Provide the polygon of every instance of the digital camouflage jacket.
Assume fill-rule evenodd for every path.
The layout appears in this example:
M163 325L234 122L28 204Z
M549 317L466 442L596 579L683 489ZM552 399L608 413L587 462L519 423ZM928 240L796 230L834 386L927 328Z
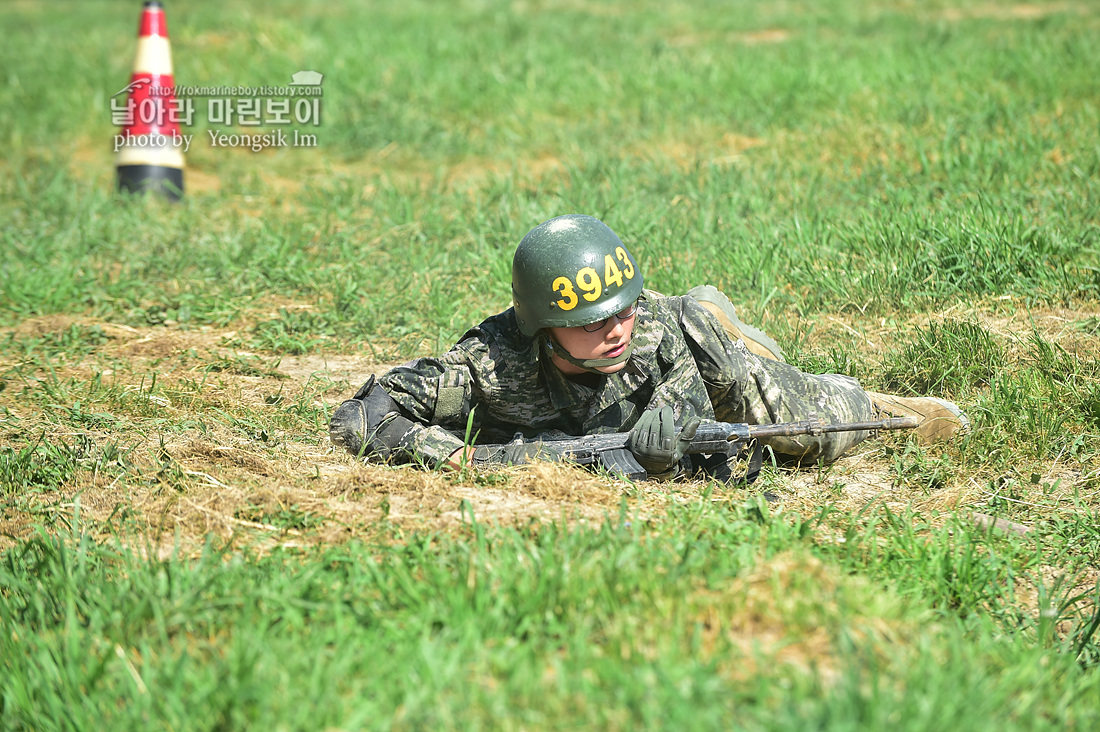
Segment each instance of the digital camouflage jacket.
M507 443L518 435L529 439L541 436L583 435L628 431L646 409L671 405L679 424L688 416L752 424L771 424L813 418L824 418L828 424L873 418L870 399L855 380L839 374L806 374L786 363L760 358L728 336L713 315L690 297L667 297L646 291L639 304L634 330L634 352L624 368L615 374L597 375L591 385L567 378L551 363L545 339L521 336L511 307L468 331L451 350L436 358L418 358L385 373L378 381L414 422L422 426L411 438L412 452L429 466L437 465L463 446L467 434L479 444ZM768 444L780 458L799 461L834 460L868 433L840 433L831 435L769 439Z
M500 443L523 437L578 435L629 431L645 409L671 406L680 424L689 416L725 421L766 424L819 418L831 423L872 419L871 401L854 379L836 374L808 375L788 364L750 354L741 341L733 341L712 314L690 297L662 296L647 290L640 301L633 332L634 354L618 373L579 380L568 379L551 362L544 338L522 336L512 309L491 317L467 332L452 349L438 357L418 358L383 374L379 383L420 427L412 436L412 452L426 464L433 467L462 447L467 436L479 444ZM831 461L868 435L866 432L769 439L768 444L781 459L803 462Z

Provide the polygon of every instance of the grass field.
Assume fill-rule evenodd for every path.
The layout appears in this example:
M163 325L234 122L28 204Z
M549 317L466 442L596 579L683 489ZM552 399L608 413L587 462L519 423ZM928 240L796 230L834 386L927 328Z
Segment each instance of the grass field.
M210 134L257 131L210 120L207 98L198 97L181 204L116 196L110 96L129 81L141 3L13 0L0 5L0 143L0 730L716 729L1089 730L1100 728L1100 62L1100 9L1094 3L969 0L610 2L569 0L166 2L178 85L284 85L301 69L324 73L321 123L284 126L317 137L315 147L214 147ZM834 465L796 472L768 466L757 485L622 483L559 465L480 475L365 466L328 446L327 415L372 373L446 348L470 325L509 306L510 254L526 230L567 211L600 216L629 243L653 289L676 294L705 281L721 288L805 370L852 374L871 390L950 397L971 415L972 433L945 446L925 447L900 434L865 443Z

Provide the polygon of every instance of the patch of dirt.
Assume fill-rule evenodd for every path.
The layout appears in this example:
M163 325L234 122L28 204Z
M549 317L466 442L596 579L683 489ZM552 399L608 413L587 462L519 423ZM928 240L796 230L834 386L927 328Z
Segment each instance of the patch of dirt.
M956 21L981 18L1003 20L1037 20L1054 14L1069 13L1084 15L1090 13L1090 8L1086 4L1080 3L1063 2L1059 3L1024 3L1008 5L994 4L988 4L964 8L946 8L940 14L943 20Z
M546 465L514 470L501 477L443 475L422 470L365 465L331 446L322 427L312 434L286 434L263 426L263 414L280 394L290 400L303 393L323 415L350 395L372 374L383 373L394 366L359 355L315 354L284 356L258 354L233 346L236 330L154 326L138 328L85 317L56 316L27 319L8 331L23 339L56 336L77 326L100 333L106 340L89 353L60 354L46 373L12 355L0 362L0 372L11 386L0 391L0 408L9 416L0 423L0 448L25 449L29 435L41 435L46 444L87 448L89 462L109 444L121 443L128 457L125 469L116 464L77 473L59 490L30 493L4 505L0 521L0 551L29 536L35 523L68 523L77 511L86 529L104 536L120 533L133 536L133 543L165 557L176 551L199 551L211 533L226 542L259 542L259 546L302 546L391 531L438 530L476 521L513 525L562 519L597 521L616 507L622 487L575 467ZM49 414L21 402L18 392L44 382L85 381L98 378L125 401L114 407L119 429L86 429L75 433L53 426ZM168 414L171 422L205 422L179 431L156 426ZM234 420L255 420L254 434L233 428ZM157 392L143 396L155 372ZM211 408L222 412L214 420L204 418ZM13 378L17 366L23 377Z
M671 47L676 48L694 46L720 41L732 45L746 45L750 46L782 43L788 41L792 35L791 30L779 28L772 28L753 31L736 32L720 34L716 32L705 32L679 33L668 37L666 41Z
M394 142L365 154L358 160L340 163L322 160L308 149L289 149L256 153L246 148L209 148L206 136L184 131L196 135L185 160L184 177L185 196L219 192L246 186L238 195L230 196L228 205L245 214L258 218L270 214L273 204L286 214L297 210L297 199L305 188L323 186L335 180L361 181L366 196L372 195L380 179L397 186L427 187L442 184L451 191L479 186L489 179L508 177L521 185L538 186L566 175L566 168L558 154L544 153L529 157L465 156L459 161L428 160ZM653 155L656 150L683 167L701 160L721 165L736 162L747 149L765 144L764 140L742 136L728 130L717 128L696 132L691 139L652 139L636 150L624 149L623 154ZM109 140L84 137L75 140L68 149L69 168L77 179L102 187L115 187L116 162ZM730 43L750 44L785 41L787 31L772 30L731 36ZM265 174L261 180L254 175L256 155L263 156Z
M368 197L376 186L371 181L381 178L396 185L422 187L435 184L441 179L449 189L463 189L496 177L513 176L522 181L541 182L563 174L564 165L556 156L545 154L530 158L499 158L468 156L449 164L423 158L392 143L353 162L337 163L322 160L307 149L255 153L245 148L208 149L208 137L185 131L196 136L184 163L184 194L206 194L241 185L246 179L249 187L262 186L262 196L245 193L231 197L231 205L241 212L258 218L270 214L273 203L286 214L297 210L296 200L304 188L323 185L336 179L362 181ZM76 178L103 187L115 187L116 162L108 139L80 138L72 145L68 155L70 169ZM263 181L253 176L256 155L265 156Z
M127 459L78 470L61 488L8 499L0 516L0 551L29 536L34 525L70 521L78 505L85 528L101 536L121 535L157 554L199 551L209 534L229 543L246 542L262 547L315 545L368 536L398 540L409 531L448 531L476 521L512 526L561 520L597 523L618 514L624 495L638 520L661 517L671 504L703 500L734 502L749 500L764 487L716 487L697 482L630 486L568 466L542 465L509 471L506 476L446 474L362 464L328 444L323 417L372 375L393 367L364 355L319 353L296 356L256 353L235 345L239 328L135 327L84 317L33 317L1 331L22 339L58 337L75 327L98 330L104 340L86 352L57 356L47 374L12 352L0 359L0 447L21 450L37 439L86 451L80 464L88 466L113 443ZM900 515L909 506L926 513L988 512L992 478L952 477L934 491L897 483L883 444L905 445L904 437L895 436L865 443L825 471L789 471L773 476L767 487L782 499L773 509L812 518L827 504L851 515L881 503ZM1026 338L1032 331L1072 352L1095 355L1098 335L1086 325L1100 322L1100 312L1049 308L1029 310L1014 302L996 299L899 320L864 316L860 310L814 316L809 345L851 345L870 352L886 351L930 322L955 318L974 320L1004 340L1010 353L1026 352ZM77 431L21 395L44 384L99 378L118 404L86 406L89 412L113 412L114 423L91 420ZM1014 494L1017 500L1051 500L1050 485L1070 493L1086 479L1054 464L1037 485L1024 485ZM303 421L301 430L274 429L265 414L295 404L320 416ZM70 408L60 389L54 409ZM153 372L158 389L148 393Z
M299 356L283 356L278 359L277 371L293 381L303 383L312 378L322 377L338 382L345 382L353 387L352 392L371 375L379 375L399 364L374 364L367 356L315 355L311 354Z
M750 137L727 131L714 130L712 135L707 137L707 141L700 143L690 142L686 140L656 140L635 151L639 155L651 156L654 150L677 166L682 170L690 169L701 161L711 165L727 166L741 161L745 152L753 148L765 146L768 142L762 138ZM683 200L677 197L672 200L672 205L677 205Z
M748 45L771 44L786 42L791 36L791 31L784 29L766 29L758 31L737 34L734 38L741 43Z

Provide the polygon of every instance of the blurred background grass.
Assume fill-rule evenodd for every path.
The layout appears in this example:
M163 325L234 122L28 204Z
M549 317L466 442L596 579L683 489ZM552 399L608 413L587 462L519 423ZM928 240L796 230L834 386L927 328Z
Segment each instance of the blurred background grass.
M552 215L574 210L602 217L637 249L652 287L677 293L705 279L727 290L752 318L787 336L791 313L852 308L882 312L940 307L957 299L1009 294L1027 303L1065 303L1096 298L1098 209L1097 16L1087 4L703 2L690 4L570 2L348 4L309 2L167 4L177 84L281 85L306 67L325 73L322 123L317 148L249 151L209 147L203 99L197 108L184 207L152 214L114 202L109 97L129 80L138 8L124 2L9 3L0 9L9 40L0 53L7 80L0 88L5 151L3 316L86 309L132 320L157 307L193 322L224 322L258 298L277 296L314 306L308 326L356 340L373 331L397 337L386 356L404 355L508 304L508 255L525 230Z

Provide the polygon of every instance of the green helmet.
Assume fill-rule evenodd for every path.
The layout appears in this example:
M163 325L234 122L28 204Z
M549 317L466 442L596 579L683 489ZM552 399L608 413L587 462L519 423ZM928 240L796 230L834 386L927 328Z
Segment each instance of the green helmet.
M527 233L516 250L512 271L512 295L516 317L521 331L525 336L534 336L539 329L549 327L573 327L597 322L629 307L642 293L643 277L635 260L616 234L600 220L586 215L570 214L547 220Z

